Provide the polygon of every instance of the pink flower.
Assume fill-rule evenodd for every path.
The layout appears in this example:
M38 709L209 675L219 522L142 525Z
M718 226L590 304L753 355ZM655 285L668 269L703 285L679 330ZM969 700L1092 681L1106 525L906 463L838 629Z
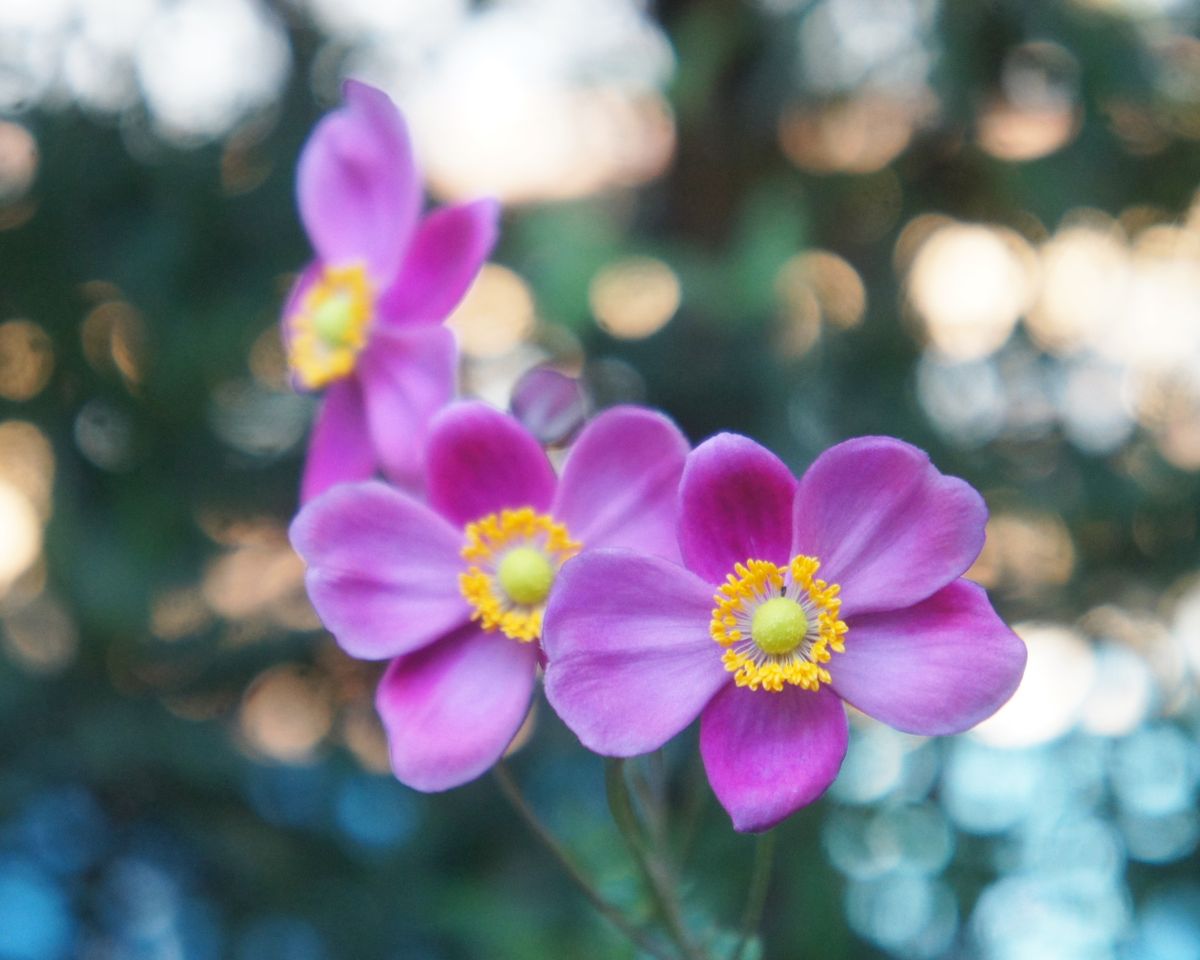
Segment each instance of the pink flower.
M393 659L378 688L376 704L388 734L393 770L400 781L426 792L447 789L479 776L500 758L527 714L540 660L539 637L545 601L565 559L596 547L627 547L664 558L679 558L674 534L678 485L689 446L676 427L659 413L623 406L599 414L579 435L558 478L537 441L512 418L476 402L450 406L435 418L428 442L428 505L380 482L341 485L305 505L291 527L292 543L308 564L306 585L315 609L344 650L362 659Z
M453 397L457 359L453 335L441 325L471 283L496 240L499 207L492 199L442 209L421 220L422 189L402 115L383 92L351 79L344 86L345 106L321 119L300 156L297 179L300 214L316 255L294 286L284 310L283 327L294 382L299 389L326 391L312 437L302 485L302 499L309 499L336 483L369 478L380 468L395 482L420 489L423 448L430 418Z
M681 481L678 536L684 566L624 550L596 550L564 567L545 616L546 690L550 703L586 746L602 755L629 756L654 751L700 716L700 746L710 784L739 831L764 831L820 795L836 777L846 749L848 730L844 701L900 730L931 736L963 731L994 712L1014 691L1025 667L1025 645L995 615L983 589L961 577L983 547L986 509L980 495L964 481L940 474L921 450L891 438L869 437L847 441L823 453L798 482L777 457L745 437L724 434L705 442L690 455Z

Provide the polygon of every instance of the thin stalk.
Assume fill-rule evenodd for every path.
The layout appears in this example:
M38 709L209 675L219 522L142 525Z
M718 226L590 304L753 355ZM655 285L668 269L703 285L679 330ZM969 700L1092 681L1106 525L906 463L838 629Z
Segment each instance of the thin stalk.
M614 818L644 878L655 903L659 915L670 936L687 960L706 960L706 956L692 940L686 926L676 888L676 881L670 868L661 811L646 808L646 820L650 827L648 842L643 836L630 793L622 759L609 759L606 763L606 779L610 808ZM644 807L651 799L644 792L640 797Z
M740 940L730 960L740 960L750 941L760 925L769 886L772 868L775 842L773 831L769 831L758 836L754 862L743 915Z
M675 956L661 947L630 922L620 910L599 893L574 862L569 853L542 822L527 801L504 763L498 763L493 769L493 775L501 792L538 840L593 907L636 947L658 960L678 960Z

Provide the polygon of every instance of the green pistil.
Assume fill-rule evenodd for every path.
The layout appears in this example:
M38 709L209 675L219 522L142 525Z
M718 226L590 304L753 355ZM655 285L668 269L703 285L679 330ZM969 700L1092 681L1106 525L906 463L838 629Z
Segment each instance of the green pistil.
M789 653L799 646L808 632L808 618L799 603L785 597L775 597L761 604L754 612L751 623L752 640L765 654L782 655Z
M331 347L339 346L345 343L352 329L353 323L354 303L352 297L341 292L331 296L313 311L312 318L313 327L318 336Z
M541 604L548 595L555 576L555 568L542 552L532 547L517 547L506 553L499 564L497 573L500 585L509 598L516 603L527 606Z

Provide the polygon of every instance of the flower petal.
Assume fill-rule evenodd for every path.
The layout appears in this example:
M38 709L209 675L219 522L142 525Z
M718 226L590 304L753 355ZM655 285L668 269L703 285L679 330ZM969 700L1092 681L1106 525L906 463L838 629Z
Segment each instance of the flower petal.
M721 433L702 444L689 455L680 486L679 546L686 566L714 584L723 581L736 564L755 559L784 564L790 559L791 532L789 522L797 480L777 456L746 437Z
M461 526L502 509L528 507L544 512L552 502L556 481L554 471L537 441L513 418L481 403L467 402L450 407L439 414L432 427L427 452L427 472L430 504L454 524Z
M360 382L352 375L333 384L325 391L319 408L311 437L301 485L301 502L306 503L335 484L369 479L374 473L377 461L368 429Z
M946 735L964 731L994 713L1012 695L1021 680L1026 660L1026 645L996 616L982 587L966 580L959 580L909 609L853 617L844 654L835 654L829 665L835 691L857 708L899 730L922 735Z
M671 420L652 410L626 406L609 409L590 421L572 447L564 468L552 512L586 548L625 547L677 560L679 555L676 533L678 488L690 444Z
M384 285L397 274L419 212L422 191L403 117L383 91L348 79L344 86L344 106L324 117L313 130L301 154L297 172L297 192L302 221L319 258L332 265L363 261L376 284Z
M424 327L404 330L375 330L358 361L358 373L362 381L367 418L373 443L384 471L394 482L414 493L422 491L425 445L434 416L453 398L457 371L457 355L452 333L442 327Z
M716 696L701 715L700 747L708 778L719 801L732 818L734 830L756 832L767 830L800 808L816 800L834 780L840 768L848 742L848 721L839 697L826 687L814 692L790 686L777 693L738 687L731 683Z
M439 323L445 319L464 296L496 242L500 208L496 200L484 199L472 203L438 209L422 221L409 247L396 280L382 295L378 307L381 318L386 322L396 324Z
M459 590L461 534L424 505L380 482L340 485L303 507L290 528L291 543L308 565L306 579L307 593L322 621L349 654L366 659L384 659L422 647L467 621L470 611Z
M921 449L889 437L863 437L841 443L824 452L802 477L795 502L793 552L815 555L821 560L821 578L841 585L843 619L855 614L901 609L925 599L963 574L982 550L987 512L981 496L963 480L941 474Z
M474 780L499 760L519 729L529 707L536 676L537 644L521 644L498 633L485 633L472 624L419 651L394 660L382 679L376 694L376 706L388 735L392 767L397 779L411 787L428 792L445 790Z
M712 587L676 563L623 550L588 551L564 565L553 588L544 620L542 641L548 660L544 682L548 701L587 748L604 755L627 756L653 751L689 725L722 684L732 681L721 661L721 650L707 631L712 605Z

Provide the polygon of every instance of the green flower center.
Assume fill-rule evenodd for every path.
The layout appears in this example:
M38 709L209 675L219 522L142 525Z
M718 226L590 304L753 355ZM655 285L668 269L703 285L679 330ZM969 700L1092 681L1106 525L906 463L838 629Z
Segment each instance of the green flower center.
M797 648L808 632L808 619L800 604L785 597L776 597L765 601L755 610L751 622L751 633L754 643L765 653L773 655L785 655Z
M356 328L358 307L353 297L348 292L337 292L321 303L312 312L311 320L313 328L318 337L331 347L337 347L346 343Z
M514 548L505 554L498 565L497 576L501 587L511 600L521 605L530 606L542 603L547 597L554 579L556 568L540 549L523 546Z

